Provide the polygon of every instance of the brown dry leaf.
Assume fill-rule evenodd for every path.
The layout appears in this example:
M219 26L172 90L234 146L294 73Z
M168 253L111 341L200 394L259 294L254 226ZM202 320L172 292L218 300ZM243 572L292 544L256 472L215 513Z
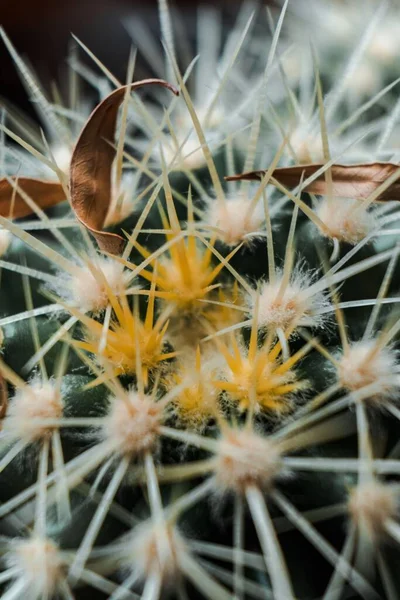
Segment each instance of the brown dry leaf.
M367 198L372 194L390 177L396 178L396 171L400 180L400 166L392 163L376 163L349 165L332 165L331 170L333 186L332 191L333 196L363 199ZM311 176L324 166L322 162L318 164L302 165L278 168L273 171L272 177L287 188L293 188L300 184L301 178L305 179ZM302 190L316 194L325 195L329 192L324 173ZM400 183L394 181L378 196L377 200L400 200ZM227 177L225 179L229 181L240 180L253 180L262 179L266 172L260 170Z
M66 196L61 184L57 182L51 182L38 179L23 177L12 177L11 180L36 203L39 208L46 209L51 207L65 200ZM4 178L0 180L0 215L6 218L21 218L29 215L33 213L31 208L8 180Z
M88 230L92 233L101 249L112 254L121 254L125 240L119 235L103 231L105 220L110 206L112 190L111 181L111 168L117 151L113 148L118 109L124 98L125 91L129 88L133 91L145 85L160 85L172 91L175 95L179 93L174 86L160 79L147 79L121 87L114 91L101 102L91 114L79 137L72 155L70 169L70 183L71 203L77 217Z
M8 394L7 383L5 379L1 373L0 376L0 419L3 419L6 415L8 404Z

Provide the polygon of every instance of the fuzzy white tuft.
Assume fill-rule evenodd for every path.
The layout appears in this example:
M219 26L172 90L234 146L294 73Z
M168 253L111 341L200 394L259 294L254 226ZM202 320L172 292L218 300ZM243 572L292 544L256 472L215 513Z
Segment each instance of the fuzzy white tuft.
M266 282L262 284L259 294L258 315L258 326L262 327L286 330L289 327L305 326L310 327L319 327L323 325L324 316L319 314L321 310L329 307L329 301L323 293L309 294L309 289L313 282L313 274L304 271L297 267L293 272L289 283L281 291L283 275L278 270L275 282ZM256 300L256 294L249 297L250 309L253 313Z
M400 50L400 41L396 18L386 19L380 27L376 31L368 48L368 55L383 65L389 66L390 67L394 59L398 54Z
M201 145L195 134L191 134L185 139L186 136L178 136L179 149L172 145L172 139L169 145L163 146L163 152L165 159L171 170L185 170L183 169L193 170L200 169L204 167L206 163ZM156 153L161 162L161 156L158 149Z
M380 66L375 64L372 60L365 59L360 62L348 83L348 92L356 98L360 96L367 96L372 95L383 85L382 76L382 72Z
M138 184L138 179L135 174L124 170L121 181L119 182L114 181L113 184L112 198L114 199L109 206L109 210L105 218L104 227L108 227L119 224L130 216L136 210L140 211L140 207L136 203L135 198L139 195Z
M397 515L398 509L398 499L393 488L389 485L380 483L376 481L360 484L351 491L348 504L348 509L351 517L354 523L366 530L370 538L375 539L381 537L384 533L386 523Z
M118 296L124 294L129 286L132 280L131 272L123 267L124 266L112 259L99 257L94 264L91 265L91 269L86 265L79 268L74 276L67 276L60 274L59 279L60 283L53 290L72 307L78 308L85 313L98 313L105 309L109 303L109 295L104 280L105 279L112 293Z
M153 153L153 157L156 162L161 162L163 157L171 170L195 170L200 169L206 166L205 156L198 137L193 127L193 123L185 105L178 103L176 113L173 114L173 125L174 135L165 134L164 141L161 152L159 147L155 147ZM207 111L201 107L195 106L195 111L204 131L207 133L207 143L210 144L220 142L220 130L223 119L222 111L217 107L214 109L209 118L206 119Z
M157 523L150 521L141 524L135 528L130 536L130 542L124 550L124 562L128 559L131 567L137 574L140 579L146 579L152 575L157 574L165 584L172 582L179 572L179 557L185 550L185 546L184 541L177 528L165 522Z
M7 412L7 416L4 422L4 431L12 435L29 443L43 438L51 434L54 429L54 425L47 425L44 421L47 419L61 419L63 412L63 404L61 394L52 381L43 382L38 378L33 380L25 386L17 390L14 396L11 400Z
M143 395L133 389L123 398L111 398L110 410L102 430L102 436L121 454L132 456L142 455L145 452L153 450L158 440L159 430L162 420L162 406L149 396Z
M206 160L197 135L193 130L193 125L189 114L186 110L185 112L177 115L175 130L175 134L181 149L177 157L173 168L199 169L206 166ZM209 145L216 144L221 141L221 128L223 132L224 115L221 107L216 106L207 119L207 110L205 106L195 106L196 114L203 129L207 134L206 140ZM191 132L188 137L189 130Z
M263 489L269 489L282 468L280 448L273 442L249 429L226 431L219 441L214 469L216 480L217 491L224 492L244 493L247 487L253 485Z
M217 237L223 241L228 246L232 247L237 245L246 239L250 241L251 237L257 237L264 224L264 214L261 203L252 209L250 203L246 196L238 194L235 197L227 198L225 202L219 202L214 199L210 199L204 221L207 225L218 228Z
M9 567L17 569L17 578L23 579L26 583L25 588L30 599L35 600L52 597L57 590L59 584L64 577L64 565L57 546L49 539L37 537L33 537L29 539L16 542L14 542L12 550L9 552L6 558Z
M399 386L398 377L393 377L398 370L397 354L389 348L381 348L374 340L353 342L344 353L338 358L339 364L337 371L338 379L342 386L348 390L355 391L376 383L379 388L379 393L374 394L368 401L376 403L385 398L390 398L397 393Z
M64 144L63 145L59 145L52 148L52 154L58 168L62 171L67 174L69 171L72 153L70 148Z
M296 156L296 160L300 163L306 164L314 161L319 162L323 160L323 148L320 134L316 133L311 133L303 126L298 126L294 131L290 137L290 144Z
M317 214L325 226L324 231L320 232L326 237L335 238L340 242L344 242L352 245L356 244L366 237L377 225L377 221L374 214L363 207L359 201L354 199L325 199L318 205Z

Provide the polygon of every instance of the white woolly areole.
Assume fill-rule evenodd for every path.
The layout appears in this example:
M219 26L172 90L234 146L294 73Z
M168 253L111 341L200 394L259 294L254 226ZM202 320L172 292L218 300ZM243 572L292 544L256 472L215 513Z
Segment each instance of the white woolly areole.
M12 551L7 556L7 563L9 567L19 569L16 577L23 578L26 584L25 589L27 593L25 597L33 600L51 597L56 591L59 583L64 577L64 565L57 546L49 539L37 537L32 537L30 539L14 542Z
M116 180L116 165L113 166L113 186L111 196L114 200L111 204L104 223L105 228L119 223L130 216L134 210L139 208L136 204L135 198L137 195L137 180L135 175L130 172L125 172L118 186Z
M12 235L8 230L1 228L0 229L0 257L2 257L7 251L11 242L12 236Z
M171 165L171 169L179 170L182 169L201 169L206 163L201 145L196 135L192 133L186 140L178 138L178 142L181 147L179 152L177 152L177 148L173 145L172 140L170 145L163 146L163 154L168 165Z
M227 198L225 202L221 202L214 199L209 201L208 208L204 220L206 224L219 229L217 236L228 246L236 246L245 239L253 234L257 236L263 226L264 220L263 207L259 203L254 209L249 211L250 206L250 202L246 196L238 194L236 197Z
M52 148L52 153L55 161L59 169L60 169L65 173L69 173L70 165L72 154L71 148L70 148L64 144L63 145L59 145Z
M288 49L281 57L281 63L285 74L289 80L290 83L295 84L299 81L301 73L301 68L304 63L304 59L302 54L296 46L296 51Z
M313 275L297 269L293 272L289 283L282 292L281 288L282 280L282 272L277 272L275 282L264 282L259 290L258 317L258 326L285 330L290 326L297 327L301 326L318 327L324 323L324 315L319 315L320 311L330 306L328 299L323 293L309 295L308 291L313 282ZM249 298L250 311L254 312L256 293Z
M206 165L204 153L196 132L193 130L194 126L190 115L185 106L183 113L177 115L175 119L176 125L175 130L180 147L183 144L178 162L186 168L193 169L201 168ZM206 135L207 143L210 144L221 136L221 126L224 120L225 116L221 107L214 107L210 115L208 115L208 108L204 105L195 107L195 111L203 130ZM210 86L209 92L211 97L213 93ZM189 130L191 132L188 136Z
M175 140L170 136L165 136L169 143L163 144L162 152L169 167L173 169L198 169L203 168L206 164L203 149L193 126L192 120L185 106L182 112L176 114L174 118L174 123ZM221 126L224 120L225 116L221 107L214 107L210 115L208 115L208 109L204 106L195 107L195 111L206 137L208 145L212 147L213 143L218 143L221 138L225 136L224 130ZM161 160L160 149L156 147L155 151L157 160ZM210 94L212 98L212 93L210 88Z
M137 456L149 451L153 450L158 440L159 430L162 420L162 408L160 404L153 400L150 396L143 395L133 389L123 398L111 398L110 410L102 429L102 435L106 440L110 441L112 445L120 454Z
M320 134L311 133L303 126L299 126L292 134L290 137L290 144L296 156L297 162L306 164L315 161L319 161L323 160L323 148Z
M349 80L347 84L348 91L352 93L355 97L372 94L382 87L382 67L370 60L366 59L358 63L357 67Z
M397 18L393 18L393 20L387 18L377 29L367 50L369 56L382 64L389 65L389 67L398 54L400 49L400 42L397 24Z
M55 427L54 425L47 425L44 421L47 419L61 419L63 412L63 402L59 391L51 381L43 382L39 379L35 379L22 388L17 390L9 405L3 429L12 435L29 443L30 442L41 439L51 434Z
M232 430L225 434L219 441L214 467L217 489L223 492L245 493L247 487L253 485L266 490L271 487L274 480L278 475L282 467L280 450L275 443L254 432L244 429L242 430Z
M376 481L360 484L351 491L348 504L349 514L356 525L365 529L371 538L381 537L384 533L387 521L395 517L398 510L398 501L394 489L389 485L382 484Z
M390 398L399 389L398 375L395 377L399 370L396 353L392 350L388 348L380 348L374 340L353 342L349 347L340 357L336 357L339 362L337 369L337 375L339 381L343 387L351 391L357 390L376 383L379 390L373 397L368 399L369 402L378 402L383 398Z
M132 279L131 272L118 262L112 259L106 258L98 258L93 266L94 272L87 266L80 267L74 276L68 276L67 281L63 275L60 279L60 285L55 288L55 291L73 307L77 308L86 313L90 312L95 313L99 312L105 309L109 303L109 297L104 280L105 279L110 289L116 296L124 294L130 284ZM97 277L96 273L99 271L101 272Z
M335 238L339 241L355 245L367 236L377 225L377 221L373 213L362 207L362 202L355 199L325 199L320 203L316 212L318 216L326 227L320 232L326 237Z
M160 575L164 583L175 578L179 571L179 557L186 550L183 538L175 526L162 522L157 524L150 521L140 525L134 529L130 537L132 540L128 550L128 556L124 558L124 562L128 557L132 568L142 580L156 573Z

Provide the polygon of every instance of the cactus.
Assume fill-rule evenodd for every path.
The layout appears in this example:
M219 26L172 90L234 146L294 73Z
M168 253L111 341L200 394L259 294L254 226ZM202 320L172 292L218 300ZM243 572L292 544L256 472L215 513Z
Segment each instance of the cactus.
M0 33L44 120L41 137L3 110L0 195L1 339L0 376L0 509L2 598L199 599L341 600L352 598L395 600L398 596L399 522L399 406L398 223L397 150L391 147L398 109L392 63L386 73L381 65L377 89L347 87L351 74L368 59L367 39L383 20L386 3L377 9L367 34L350 50L324 35L325 15L310 51L303 16L309 5L284 2L278 16L244 3L227 35L222 35L219 11L203 7L198 14L195 58L190 57L179 31L179 16L159 0L162 49L138 21L125 24L156 79L133 83L134 57L128 60L126 86L97 62L93 70L82 63L76 46L69 61L74 85L81 76L95 88L97 107L89 116L86 99L73 94L68 108L50 102L4 32ZM293 30L303 31L294 48L302 58L293 77ZM353 3L340 3L341 10L353 11ZM343 65L343 78L331 77ZM337 5L319 2L322 11Z

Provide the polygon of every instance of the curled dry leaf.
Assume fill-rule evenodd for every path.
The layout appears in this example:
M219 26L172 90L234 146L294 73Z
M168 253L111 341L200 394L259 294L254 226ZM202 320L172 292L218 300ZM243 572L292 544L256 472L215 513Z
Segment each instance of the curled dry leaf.
M0 419L3 419L6 415L8 404L8 394L7 383L5 379L1 373L0 376Z
M66 196L61 183L45 181L38 179L23 177L14 177L9 179L0 179L0 215L6 218L21 218L29 215L33 213L32 209L18 192L15 187L11 182L14 182L40 209L47 209L65 200Z
M376 200L400 200L400 185L397 181L400 177L400 166L392 163L376 163L352 165L339 165L335 164L330 167L332 178L332 196L362 199L368 198L378 190L389 178L393 179L388 186L377 196ZM300 184L301 180L312 176L320 169L324 167L323 163L277 168L272 173L272 177L277 181L288 188L293 188ZM302 190L308 192L321 195L328 195L328 184L325 178L325 173L322 173L312 182ZM267 171L259 170L226 177L227 181L242 180L261 180Z
M114 141L118 109L122 102L127 89L133 91L145 85L160 85L170 90L178 96L176 88L165 81L158 79L146 79L117 89L104 99L91 114L79 137L72 155L70 169L70 183L71 203L77 217L88 230L92 233L101 249L112 254L121 254L124 244L124 239L120 236L103 230L104 225L111 202L112 187L111 174L112 166L116 153L114 146Z

